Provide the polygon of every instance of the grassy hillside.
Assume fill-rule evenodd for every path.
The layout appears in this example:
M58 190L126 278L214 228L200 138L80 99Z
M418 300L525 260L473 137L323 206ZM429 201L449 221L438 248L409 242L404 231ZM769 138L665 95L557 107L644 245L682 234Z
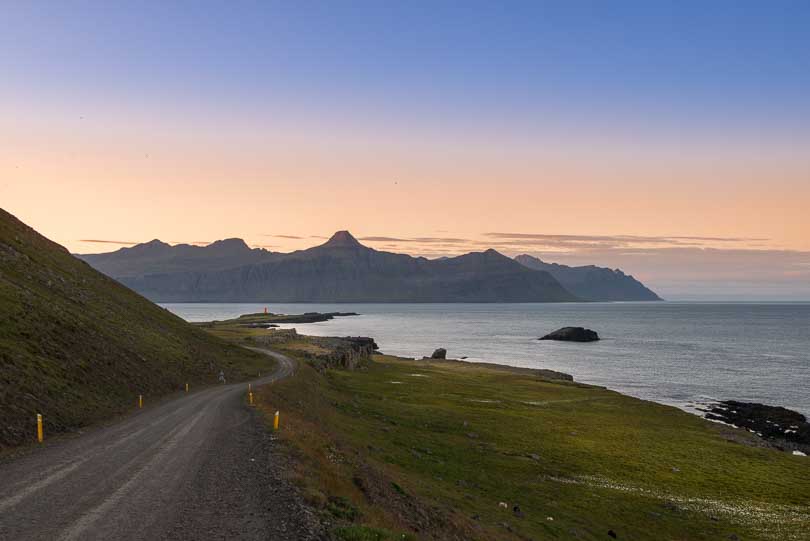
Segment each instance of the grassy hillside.
M335 525L336 536L345 540L376 539L653 539L682 540L749 539L805 540L810 529L810 491L807 483L808 459L758 446L758 440L746 432L715 424L673 408L635 399L602 388L545 380L508 370L465 363L411 361L379 356L365 370L318 373L306 366L292 378L260 390L260 404L270 416L277 409L282 411L282 436L299 460L295 475L309 497Z
M0 448L33 440L36 413L43 413L46 434L70 430L132 408L139 393L148 401L181 388L186 381L195 386L214 382L221 369L229 379L239 379L268 368L271 362L265 357L226 343L194 327L102 274L71 255L63 247L46 239L0 208Z

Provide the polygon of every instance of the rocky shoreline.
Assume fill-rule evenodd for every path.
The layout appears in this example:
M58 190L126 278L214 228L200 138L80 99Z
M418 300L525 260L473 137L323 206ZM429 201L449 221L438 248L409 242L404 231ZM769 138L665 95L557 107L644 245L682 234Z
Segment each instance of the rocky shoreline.
M244 314L234 319L229 320L194 323L199 326L235 325L246 328L254 329L258 329L262 328L266 329L279 327L279 324L294 324L315 323L328 321L338 317L358 316L360 314L353 312L328 312L324 313L316 312L308 312L301 314L279 314L267 312L267 313Z
M354 312L331 312L325 313L311 312L300 314L295 314L291 315L270 313L266 314L253 314L239 317L239 319L246 318L261 318L265 321L251 322L243 325L253 328L261 327L266 328L279 326L276 324L298 324L324 322L339 317L355 316L360 315Z
M810 425L804 415L783 407L731 400L726 400L710 405L702 410L706 419L722 422L731 426L745 429L761 438L780 450L810 454Z

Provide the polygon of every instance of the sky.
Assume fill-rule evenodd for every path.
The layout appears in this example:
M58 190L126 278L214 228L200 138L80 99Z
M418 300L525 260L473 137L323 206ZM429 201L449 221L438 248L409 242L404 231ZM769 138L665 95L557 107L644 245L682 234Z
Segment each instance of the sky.
M493 247L510 256L525 252L553 262L621 267L670 299L810 300L810 1L751 1L313 2L31 2L4 5L0 43L0 206L75 253L103 252L156 238L173 243L204 243L241 236L252 246L285 252L317 244L337 230L347 229L374 248L434 257Z

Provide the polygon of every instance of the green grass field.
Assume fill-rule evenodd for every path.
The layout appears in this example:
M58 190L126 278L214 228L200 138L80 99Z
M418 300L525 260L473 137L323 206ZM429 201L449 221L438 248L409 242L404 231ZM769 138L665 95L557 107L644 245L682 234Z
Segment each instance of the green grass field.
M284 422L281 433L301 463L295 475L312 501L344 528L337 533L345 539L400 539L403 532L416 538L449 539L610 539L609 530L619 539L810 539L810 461L759 446L747 433L711 423L676 409L631 398L609 390L570 383L552 382L519 373L462 363L413 361L377 356L366 370L317 372L305 366L297 375L262 392L261 402L268 411L282 409Z

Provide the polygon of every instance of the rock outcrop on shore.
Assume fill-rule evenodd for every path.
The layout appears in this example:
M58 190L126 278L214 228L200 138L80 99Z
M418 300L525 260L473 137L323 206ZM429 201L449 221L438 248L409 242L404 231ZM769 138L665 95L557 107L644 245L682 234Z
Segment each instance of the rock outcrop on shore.
M434 359L446 359L447 354L447 350L444 348L438 348L432 353L431 358Z
M334 368L353 370L365 363L370 361L378 346L372 337L331 337L305 336L301 335L294 329L273 329L260 336L253 336L249 338L250 342L261 345L281 345L296 341L304 340L313 347L300 350L310 363L319 370Z
M246 328L277 328L281 324L299 324L323 322L331 320L337 317L357 316L358 314L354 312L329 312L325 313L313 312L308 312L303 314L285 314L263 313L244 314L237 318L221 321L202 322L194 323L197 326L207 327L227 325L234 325Z
M726 400L710 406L705 415L707 419L719 421L746 429L771 442L776 446L784 450L799 450L806 453L810 453L810 425L804 415L783 407L771 406L759 403L750 403L731 400Z
M362 364L371 360L371 357L378 348L378 346L372 337L309 337L318 345L330 351L326 353L313 355L317 361L316 368L339 368L353 370Z
M261 325L276 326L280 323L291 324L313 323L329 321L337 317L355 316L360 315L354 312L329 312L325 313L313 312L309 312L302 314L285 315L277 314L250 314L241 317L246 318L266 316L268 318L272 318L272 324L264 323ZM248 323L244 326L255 326L257 325Z
M597 332L581 327L564 327L537 339L540 340L553 340L562 341L585 342L590 342L597 341L600 339Z

